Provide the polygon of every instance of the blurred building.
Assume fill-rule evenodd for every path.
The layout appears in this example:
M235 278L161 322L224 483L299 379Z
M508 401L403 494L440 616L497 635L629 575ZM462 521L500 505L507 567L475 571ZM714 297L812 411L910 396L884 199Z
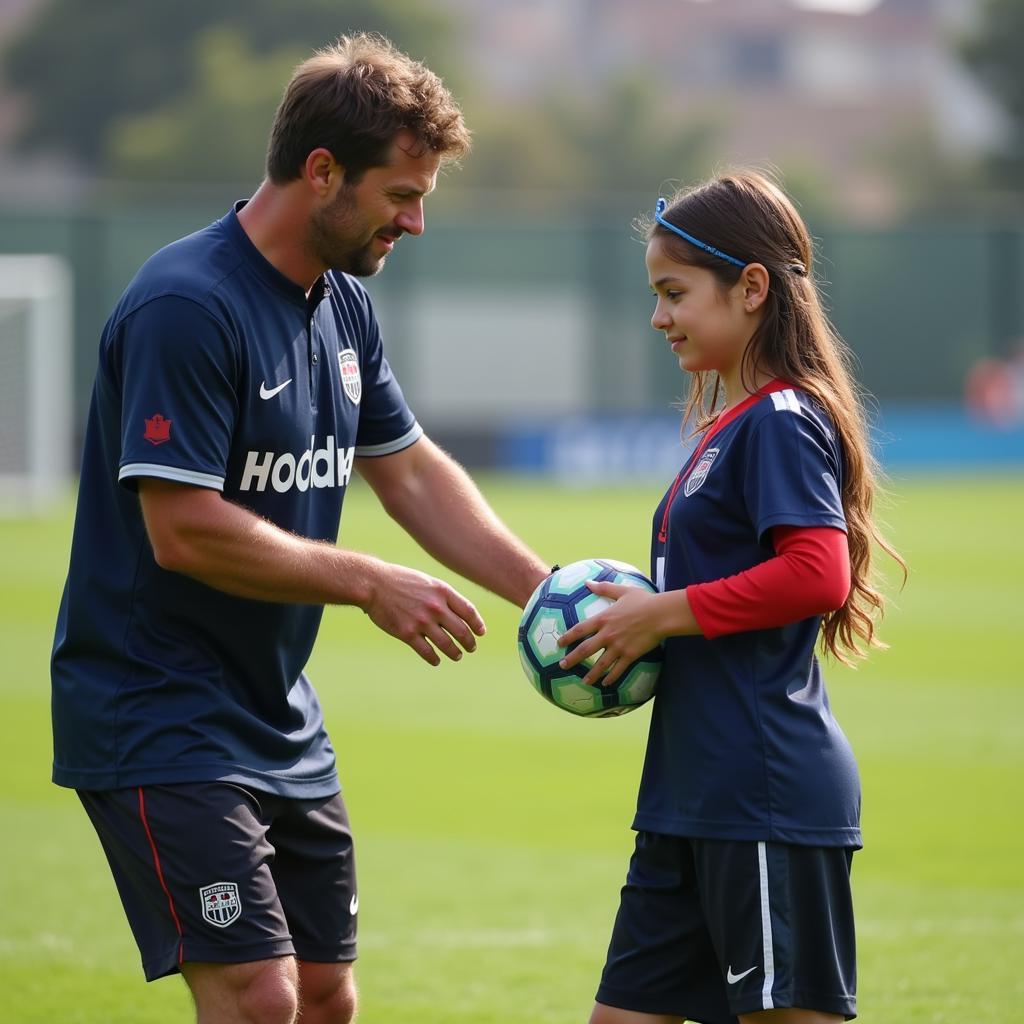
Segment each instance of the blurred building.
M588 90L614 75L648 68L675 93L681 118L712 111L721 129L721 162L755 161L805 169L831 181L845 208L859 217L884 218L898 202L892 168L902 146L913 158L932 145L945 160L970 162L999 141L1005 129L1001 112L960 63L955 51L956 38L973 26L980 0L882 0L861 15L809 9L787 0L568 0L555 4L543 0L437 0L460 11L473 44L466 53L474 74L504 102L526 102L554 86Z

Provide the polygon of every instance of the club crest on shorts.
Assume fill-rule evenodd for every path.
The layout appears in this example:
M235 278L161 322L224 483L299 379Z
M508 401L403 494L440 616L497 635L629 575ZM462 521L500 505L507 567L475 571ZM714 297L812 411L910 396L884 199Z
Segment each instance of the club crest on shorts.
M219 882L200 888L200 894L203 918L209 923L217 927L227 927L240 917L241 905L237 882Z
M703 484L720 449L716 448L708 448L700 457L697 464L687 477L684 487L684 494L688 497L698 490Z
M357 353L351 349L346 349L338 352L338 358L341 382L346 395L356 405L360 404L361 394L361 378Z

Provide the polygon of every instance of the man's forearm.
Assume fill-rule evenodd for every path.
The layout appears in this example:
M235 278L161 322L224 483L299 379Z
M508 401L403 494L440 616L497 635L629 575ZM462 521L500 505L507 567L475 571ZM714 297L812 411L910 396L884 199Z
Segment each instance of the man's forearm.
M156 560L161 567L187 575L224 592L251 599L291 603L326 604L350 604L365 608L371 596L374 578L384 565L369 555L338 549L335 545L293 535L236 504L226 501L217 492L183 488L148 480L141 487L143 512Z
M476 637L485 634L485 624L473 604L442 581L414 569L290 534L238 505L224 500L218 492L145 478L140 483L140 495L146 527L157 563L166 569L187 575L222 591L250 599L305 604L349 604L359 606L379 628L409 645L429 664L439 665L441 653L455 661L476 647Z
M452 570L521 607L525 605L534 589L548 573L548 565L503 524L470 477L457 463L424 439L425 448L415 471L401 476L401 486L383 490L370 479L392 517L430 554Z

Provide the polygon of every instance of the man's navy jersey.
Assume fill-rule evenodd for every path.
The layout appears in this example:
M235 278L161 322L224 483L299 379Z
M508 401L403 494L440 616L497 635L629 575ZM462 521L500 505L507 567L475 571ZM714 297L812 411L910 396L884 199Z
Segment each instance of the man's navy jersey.
M163 249L147 262L125 292L104 330L87 430L69 573L57 623L52 662L55 783L83 789L222 779L287 796L315 798L338 792L335 763L317 697L304 671L321 620L322 606L265 602L235 597L157 565L144 526L136 487L139 477L153 477L222 491L225 498L298 535L334 543L354 455L386 455L411 445L422 434L389 368L368 295L353 278L331 271L309 294L274 269L251 243L233 211L218 222Z
M654 707L634 829L694 837L767 841L826 846L860 846L860 788L856 763L847 740L832 715L815 651L822 618L814 617L780 627L732 634L711 640L701 636L669 637L664 645L665 659ZM843 459L840 443L826 415L806 393L775 384L710 432L658 509L654 522L651 570L661 590L676 590L740 573L774 556L769 531L777 526L846 528L841 498Z

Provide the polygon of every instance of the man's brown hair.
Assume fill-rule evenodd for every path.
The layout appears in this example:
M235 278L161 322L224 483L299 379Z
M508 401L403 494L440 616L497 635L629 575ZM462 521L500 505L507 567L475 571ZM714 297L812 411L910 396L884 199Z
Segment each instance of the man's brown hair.
M356 183L367 168L386 164L388 152L399 130L406 129L416 137L419 144L447 159L456 159L468 151L471 138L458 105L437 75L399 50L383 37L369 32L340 37L335 44L318 51L296 68L277 110L268 147L266 173L271 182L281 185L298 177L308 154L318 147L326 148L345 169L345 182Z

